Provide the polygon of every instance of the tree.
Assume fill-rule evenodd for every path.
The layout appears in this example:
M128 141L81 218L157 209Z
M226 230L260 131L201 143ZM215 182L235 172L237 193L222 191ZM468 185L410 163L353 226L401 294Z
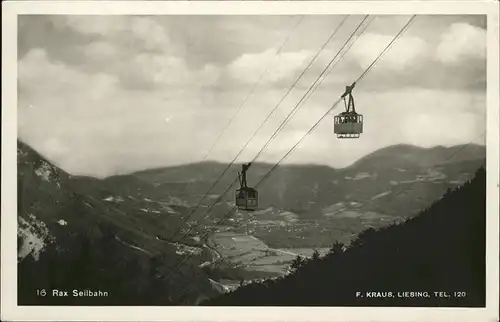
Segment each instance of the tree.
M320 255L318 250L316 249L315 249L312 255L312 259L315 260L319 259Z
M343 252L343 247L345 246L341 243L337 241L335 241L332 246L332 247L329 251L330 254L337 254Z
M301 267L304 263L304 260L300 255L296 255L298 256L292 261L291 266L290 266L292 270L296 270Z

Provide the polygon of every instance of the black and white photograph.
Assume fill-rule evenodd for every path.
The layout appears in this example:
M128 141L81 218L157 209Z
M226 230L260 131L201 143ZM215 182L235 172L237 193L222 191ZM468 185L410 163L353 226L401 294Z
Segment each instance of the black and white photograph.
M310 310L304 318L314 320L314 308L436 308L489 310L480 322L498 318L498 265L489 267L498 257L498 236L498 70L490 69L490 57L498 59L498 5L487 1L474 12L452 12L454 4L448 0L450 12L377 12L343 9L326 12L273 10L260 12L195 10L196 2L175 14L160 6L157 12L101 11L67 13L72 4L62 1L64 10L18 13L13 20L12 74L2 91L14 95L14 106L2 102L2 279L2 297L18 309L89 307L119 311L126 307L165 308L159 319L168 319L168 308L207 310L224 307L249 307L249 311L275 307ZM142 318L122 314L105 316L113 321Z

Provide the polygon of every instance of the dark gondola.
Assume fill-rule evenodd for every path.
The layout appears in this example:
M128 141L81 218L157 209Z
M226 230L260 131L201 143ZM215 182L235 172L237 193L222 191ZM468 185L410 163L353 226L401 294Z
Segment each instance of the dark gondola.
M239 210L253 211L257 209L258 203L258 191L255 189L247 186L246 173L251 164L252 163L242 164L242 171L238 173L238 176L240 184L240 189L236 190L235 197L235 203Z

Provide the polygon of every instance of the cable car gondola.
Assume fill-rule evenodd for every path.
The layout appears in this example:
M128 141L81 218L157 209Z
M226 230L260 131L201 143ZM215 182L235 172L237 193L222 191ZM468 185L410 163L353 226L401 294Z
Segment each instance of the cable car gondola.
M256 210L258 203L258 191L255 189L247 186L246 173L251 164L252 163L242 164L242 171L238 173L238 177L240 184L240 189L236 190L235 197L235 203L239 210L243 210L252 211Z
M339 114L334 117L334 133L337 134L337 138L359 138L363 130L363 115L356 113L355 109L354 100L352 93L355 83L350 86L346 86L346 90L343 95L340 97L344 100L346 111ZM348 95L348 102L346 102L346 98Z

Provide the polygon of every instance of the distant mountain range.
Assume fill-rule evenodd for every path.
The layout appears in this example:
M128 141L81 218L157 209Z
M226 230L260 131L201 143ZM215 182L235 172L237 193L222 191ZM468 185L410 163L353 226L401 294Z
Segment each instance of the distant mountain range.
M260 203L262 210L269 207L306 212L307 217L323 215L326 208L336 203L353 202L362 204L366 211L378 211L382 206L384 213L391 215L407 216L399 212L400 208L418 210L423 204L431 202L448 188L458 185L471 178L472 174L485 160L486 147L477 145L447 147L437 147L426 149L408 145L396 145L379 150L364 157L348 167L339 169L316 165L290 165L278 166L270 176L260 186ZM224 171L228 165L212 162L207 162L138 172L128 176L113 177L106 180L128 181L137 179L154 185L159 194L179 196L194 204L203 196ZM211 194L218 195L224 191L228 185L234 182L241 165L237 164L230 167ZM274 165L259 163L254 163L248 173L249 185L255 184ZM408 188L412 189L411 198L416 204L408 205L408 198L401 197L391 205L382 205L391 197ZM230 201L234 199L232 188L224 200Z
M237 227L249 220L258 220L281 225L293 221L318 223L324 227L336 227L329 238L346 241L367 227L379 227L412 216L444 194L447 190L457 186L471 178L475 170L485 163L486 147L472 144L447 147L422 148L410 145L397 145L384 148L369 154L347 167L339 169L318 165L281 165L258 187L260 210L251 219L244 214ZM208 212L209 208L217 198L236 178L241 165L235 164L228 168L227 164L205 162L138 172L128 176L121 176L120 180L127 180L130 176L155 186L156 197L175 196L194 207L226 169L226 173L191 218L197 221L200 217L209 218L207 225L228 212L234 204L234 193L236 185ZM315 247L329 232L317 235L312 227L300 240L290 240L294 236L289 234L285 242L276 237L276 231L266 232L256 232L257 236L273 247ZM254 163L248 172L249 185L255 184L272 168L272 164ZM233 211L230 215L234 219L238 215ZM119 180L115 176L106 180ZM235 224L225 220L226 225Z
M18 142L19 304L56 304L72 299L44 299L34 296L33 288L54 287L74 287L87 285L106 286L116 294L113 298L95 299L90 303L150 304L193 303L220 293L220 289L199 266L214 259L213 251L206 246L202 237L214 226L214 222L233 206L234 188L220 200L199 226L195 225L188 235L187 216L228 165L208 162L151 170L99 179L71 175L53 165L25 144ZM485 147L475 145L424 149L406 145L398 145L379 150L342 169L316 165L280 165L260 188L260 210L251 214L231 213L231 218L238 221L224 221L224 225L239 229L250 223L261 226L254 234L273 247L286 247L291 236L266 228L275 225L299 223L308 226L307 237L293 239L297 247L316 247L320 224L325 234L332 225L341 233L332 237L343 241L366 228L384 226L395 220L410 217L442 196L446 191L470 179L485 160ZM233 165L189 221L192 226L234 179L242 165ZM271 164L254 163L248 173L251 186L271 168ZM188 289L181 297L178 288ZM51 270L57 262L58 271ZM130 267L117 271L116 267Z
M474 145L465 145L450 147L421 148L409 145L395 145L374 152L364 157L348 167L340 169L317 165L288 165L278 166L268 178L258 187L260 208L267 214L264 219L272 219L284 210L292 212L299 219L306 220L353 221L353 217L364 216L374 225L380 225L392 220L411 216L435 200L447 190L461 184L472 177L475 170L485 162L486 150L484 146ZM177 196L192 206L196 205L228 166L220 163L206 162L144 171L119 178L126 181L130 178L154 185L156 197ZM224 190L234 181L242 165L237 164L230 167L211 193L202 203L206 207L201 207L192 218L199 218ZM227 212L233 201L236 184L211 211L210 217L215 218ZM249 185L253 185L271 169L272 164L254 163L248 173ZM115 177L106 180L119 180Z

